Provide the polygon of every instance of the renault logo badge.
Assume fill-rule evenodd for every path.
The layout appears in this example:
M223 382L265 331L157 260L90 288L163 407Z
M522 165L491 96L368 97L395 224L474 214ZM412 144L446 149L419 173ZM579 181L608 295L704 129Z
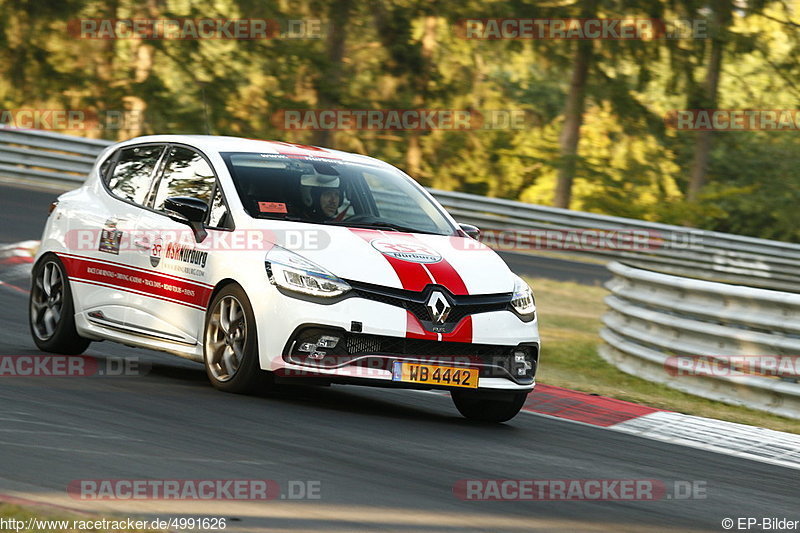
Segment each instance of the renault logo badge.
M451 310L451 305L443 294L439 291L435 291L430 294L426 305L429 315L434 323L441 324L445 322Z

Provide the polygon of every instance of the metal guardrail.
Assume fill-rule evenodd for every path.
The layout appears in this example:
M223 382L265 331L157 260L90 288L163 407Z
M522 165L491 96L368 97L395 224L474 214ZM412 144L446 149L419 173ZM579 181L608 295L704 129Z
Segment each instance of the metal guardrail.
M684 276L794 292L800 292L800 245L590 213L574 211L449 191L431 190L432 195L459 221L476 225L484 231L483 241L497 249L515 251L554 250L612 260L619 260L634 266ZM48 132L4 129L0 126L0 177L80 183L91 168L94 159L111 141L87 139ZM603 238L621 233L628 236L627 244L621 246L602 244ZM590 234L598 235L601 245L587 244L580 240ZM577 239L570 243L570 232Z
M615 277L605 285L612 292L606 299L609 310L603 317L601 357L625 372L699 396L800 419L800 385L797 380L800 363L800 295L684 278L630 267L613 261L608 267Z
M800 292L800 244L782 242L630 219L535 205L502 199L488 198L456 192L433 190L432 194L458 220L478 226L484 231L493 230L501 232L498 239L499 249L521 250L555 249L624 262L634 266L687 277L795 292ZM569 232L574 231L576 240L588 231L597 230L597 235L608 235L620 231L632 236L634 240L618 249L600 246L569 244ZM547 237L550 231L558 232L552 240Z
M106 147L113 143L109 141L88 139L48 132L31 130L13 130L0 127L0 176L19 179L49 180L82 183L90 171L97 156Z

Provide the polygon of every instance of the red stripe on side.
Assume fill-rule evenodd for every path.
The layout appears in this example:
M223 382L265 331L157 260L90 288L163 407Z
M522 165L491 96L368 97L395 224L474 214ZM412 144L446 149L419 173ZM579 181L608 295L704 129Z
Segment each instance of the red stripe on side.
M78 281L101 283L118 287L129 292L135 291L149 297L174 300L179 303L206 308L212 292L211 288L192 283L181 281L154 273L148 273L112 264L82 259L58 254L64 264L69 278Z
M193 308L191 309L205 310L206 308L201 306L182 302L171 299L143 293L132 289L117 286L113 286L114 289L133 294L172 303L186 307ZM109 285L101 283L70 277L69 279L73 282L102 287L109 288Z
M603 427L607 427L648 414L662 410L654 408L611 398L598 396L553 386L538 384L533 392L529 395L523 410L540 413Z
M170 274L157 272L150 269L130 266L119 262L111 261L104 259L98 259L90 257L73 254L58 252L57 255L63 260L64 257L68 257L80 260L84 260L104 265L112 265L130 269L139 273L150 274L152 273L171 280L184 281L193 284L206 287L213 289L213 285L207 284L199 281Z
M396 273L404 289L418 292L423 290L431 281L430 277L421 264L405 261L382 254L381 254L389 263ZM382 238L387 238L384 234L376 230L350 228L350 231L361 238L368 243L375 239ZM375 253L380 253L377 249Z

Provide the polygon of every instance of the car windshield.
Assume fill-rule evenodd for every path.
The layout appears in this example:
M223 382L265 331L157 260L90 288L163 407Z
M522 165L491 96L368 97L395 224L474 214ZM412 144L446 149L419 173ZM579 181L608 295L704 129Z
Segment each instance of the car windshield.
M244 207L252 217L334 225L447 235L455 235L455 229L445 216L439 206L430 200L413 180L398 170L377 165L359 164L318 157L299 157L262 153L222 153Z

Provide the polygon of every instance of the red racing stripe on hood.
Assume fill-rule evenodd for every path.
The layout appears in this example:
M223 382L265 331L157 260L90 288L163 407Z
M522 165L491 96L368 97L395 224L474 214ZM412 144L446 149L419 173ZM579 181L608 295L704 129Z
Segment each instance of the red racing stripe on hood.
M469 343L473 342L473 328L471 316L467 316L461 320L453 331L449 333L441 334L441 340L449 342L458 342ZM407 315L406 338L433 340L439 340L439 334L426 331L418 319L408 310ZM458 355L470 355L466 353Z
M448 334L442 334L442 340L445 341L454 342L473 343L473 331L472 316L467 316L463 318L452 332Z
M396 273L402 285L403 289L418 292L422 291L427 285L433 283L431 277L421 264L406 261L381 254L389 263ZM375 230L351 228L349 230L371 245L372 240L386 237L382 232ZM375 253L381 253L376 248Z
M393 257L376 249L391 265L398 277L404 289L419 292L423 290L429 284L436 284L444 286L452 293L458 295L468 294L466 286L457 271L443 258L436 262L428 263L418 263ZM411 312L407 310L406 321L406 338L472 343L473 334L472 318L468 316L461 320L452 333L442 334L426 331L420 322ZM404 233L394 233L389 234L376 230L350 228L350 231L361 238L372 246L373 241L377 239L396 242L400 245L406 244L412 249L426 246L415 238L412 234Z
M440 256L439 261L422 263L395 258L385 253L381 253L398 275L405 289L416 291L422 291L426 285L432 283L444 286L454 295L467 295L469 292L462 278L452 265L436 251L431 250ZM413 234L398 232L384 232L376 230L358 229L350 229L370 244L377 239L397 243L398 247L408 246L408 250L398 250L402 251L411 251L415 249L430 249L427 245L418 239Z
M469 293L463 280L456 270L446 259L442 258L442 260L436 263L426 264L425 266L435 279L438 284L442 285L455 295L468 295Z
M408 338L432 340L438 340L438 335L435 333L425 331L425 330L420 322L413 313L407 310L406 319L407 319L406 332L406 337Z

